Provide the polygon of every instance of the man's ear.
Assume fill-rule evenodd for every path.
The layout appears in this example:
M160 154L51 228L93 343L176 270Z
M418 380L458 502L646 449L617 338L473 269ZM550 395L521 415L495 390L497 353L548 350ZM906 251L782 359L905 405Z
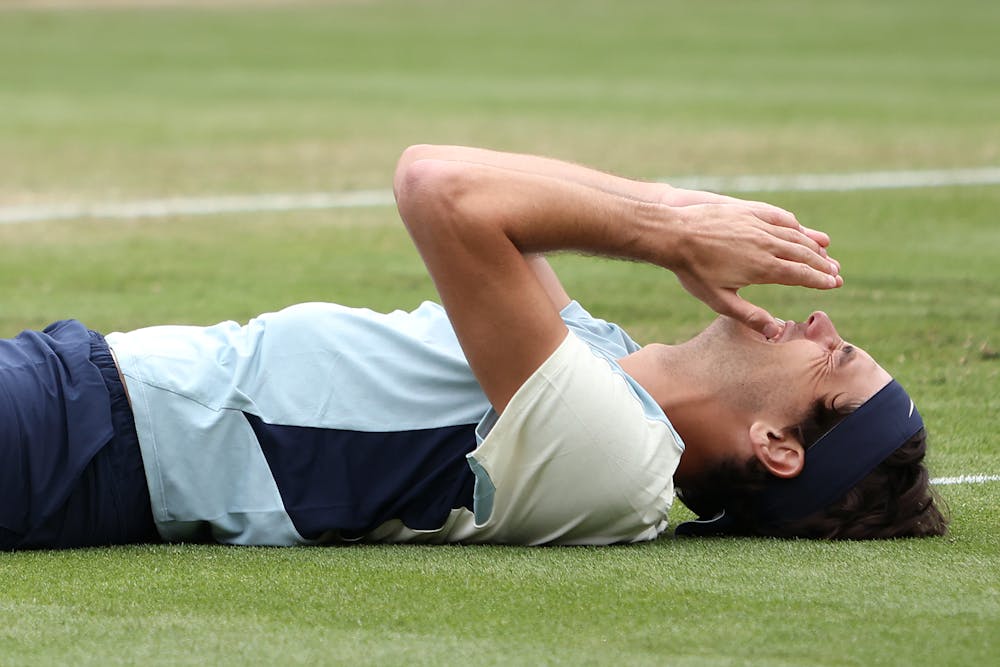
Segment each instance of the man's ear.
M752 450L756 457L770 473L780 478L791 478L797 476L801 471L804 464L805 451L800 442L785 431L767 422L757 421L750 428L750 437Z

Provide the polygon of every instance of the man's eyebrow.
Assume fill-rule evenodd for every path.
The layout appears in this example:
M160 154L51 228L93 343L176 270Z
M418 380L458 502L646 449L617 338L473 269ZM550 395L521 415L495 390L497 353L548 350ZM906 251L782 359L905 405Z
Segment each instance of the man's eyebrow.
M853 357L855 352L855 347L851 345L847 344L841 348L842 359L842 363L846 363L850 361Z

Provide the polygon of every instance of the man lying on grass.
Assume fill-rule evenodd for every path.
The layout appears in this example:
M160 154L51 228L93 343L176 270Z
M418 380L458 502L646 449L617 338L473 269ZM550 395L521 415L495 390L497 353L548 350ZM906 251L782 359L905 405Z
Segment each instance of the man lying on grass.
M327 304L302 304L237 325L155 327L103 337L71 319L0 343L0 547L53 548L164 540L283 545L360 541L546 544L601 544L654 539L664 531L674 491L705 520L681 525L677 532L849 538L938 535L946 526L928 488L923 423L903 389L864 351L843 341L826 315L817 311L803 323L783 322L738 297L737 289L752 283L776 283L826 289L843 284L825 234L802 227L790 213L769 205L623 179L559 161L466 148L410 147L401 158L394 182L399 211L435 283L444 307L427 302L412 312L379 313ZM565 249L644 261L671 270L689 291L723 316L683 345L637 345L621 328L592 316L566 294L542 253Z

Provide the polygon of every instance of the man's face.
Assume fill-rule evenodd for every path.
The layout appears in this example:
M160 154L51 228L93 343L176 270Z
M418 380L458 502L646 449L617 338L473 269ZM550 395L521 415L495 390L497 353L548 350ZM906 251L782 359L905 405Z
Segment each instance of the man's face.
M747 389L758 394L755 409L779 409L786 414L780 415L791 425L810 412L816 401L821 401L825 407L836 410L859 406L889 382L892 378L866 351L843 341L827 314L817 310L803 322L786 321L781 333L771 341L732 320L724 318L717 324L732 346L736 358L748 374Z
M829 317L821 310L810 315L804 323L786 322L781 334L775 338L773 344L784 352L790 366L804 371L800 377L801 391L812 393L814 400L821 400L826 407L838 411L844 408L859 406L886 385L893 378L866 351L845 341L841 338Z

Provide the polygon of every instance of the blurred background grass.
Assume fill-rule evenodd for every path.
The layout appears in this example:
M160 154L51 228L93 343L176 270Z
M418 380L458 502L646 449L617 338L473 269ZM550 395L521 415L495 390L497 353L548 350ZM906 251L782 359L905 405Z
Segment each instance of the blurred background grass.
M7 201L45 193L101 196L383 185L397 151L413 141L486 143L511 149L553 153L640 177L694 173L781 172L964 166L997 163L1000 137L996 27L1000 21L997 3L964 0L946 5L934 2L692 2L568 0L539 3L520 0L332 2L250 9L214 7L210 0L197 9L10 11L0 14L0 151L0 196Z
M86 2L0 2L0 207L31 203L100 202L171 196L388 188L396 156L410 142L447 142L546 153L638 177L970 167L1000 165L1000 4L988 2L754 2L369 0L285 3ZM997 652L1000 489L987 485L942 488L956 524L950 539L882 545L814 545L762 541L674 542L603 551L488 549L229 550L200 547L105 550L75 554L21 554L0 556L1 662L151 662L338 661L422 662L448 661L517 662L663 662L666 655L683 664L986 664ZM239 320L301 300L330 300L386 310L433 298L433 289L391 207L350 210L0 225L0 336L72 315L105 332L161 323ZM1000 225L1000 186L886 191L769 193L765 197L796 212L802 222L830 232L848 284L833 294L762 286L747 293L780 316L799 319L819 307L908 386L931 428L934 474L1000 473L995 433L1000 429ZM560 255L554 261L570 292L597 314L619 322L642 340L684 340L712 318L662 271L637 265ZM333 655L331 636L347 648Z

